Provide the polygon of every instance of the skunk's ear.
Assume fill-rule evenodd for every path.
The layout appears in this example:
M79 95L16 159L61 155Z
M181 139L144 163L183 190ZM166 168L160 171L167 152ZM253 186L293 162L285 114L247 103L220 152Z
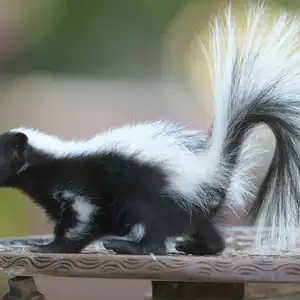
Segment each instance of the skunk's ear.
M27 148L28 144L28 139L27 135L21 132L15 132L9 137L11 148L12 146L13 156L18 159L20 159L22 156L23 158L24 153Z

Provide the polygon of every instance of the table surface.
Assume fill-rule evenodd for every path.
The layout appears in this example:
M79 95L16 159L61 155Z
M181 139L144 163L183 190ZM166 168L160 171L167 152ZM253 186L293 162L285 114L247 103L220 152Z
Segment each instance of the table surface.
M225 233L227 242L227 248L221 255L197 257L179 253L174 250L174 245L169 244L169 255L163 256L139 256L117 255L104 249L102 243L95 243L86 248L81 254L45 254L31 253L29 248L32 243L48 243L51 239L51 235L4 239L0 240L0 274L12 276L55 276L99 278L140 279L178 281L243 282L300 282L300 250L276 252L269 249L254 249L254 228L241 227L227 229Z

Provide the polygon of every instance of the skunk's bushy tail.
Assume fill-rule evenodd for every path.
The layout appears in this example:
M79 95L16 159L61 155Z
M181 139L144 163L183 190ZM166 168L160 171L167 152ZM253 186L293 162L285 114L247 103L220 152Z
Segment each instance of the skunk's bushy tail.
M299 19L283 13L270 23L264 5L256 5L247 9L246 32L242 32L242 39L238 32L238 25L234 22L230 9L226 11L223 23L218 18L213 25L208 57L213 91L215 114L209 154L210 161L219 162L218 173L239 180L236 184L232 183L228 191L228 205L234 208L238 207L242 208L247 205L248 192L251 192L250 179L253 175L249 170L261 164L257 145L255 141L255 132L260 129L259 124L264 123L271 129L276 139L276 148L268 171L253 203L250 213L251 218L256 222L259 238L267 225L270 229L269 242L280 247L290 246L295 244L300 226L300 72L300 53L299 49L300 35L300 24ZM239 169L239 161L245 165L241 168L242 172L234 177L234 172Z

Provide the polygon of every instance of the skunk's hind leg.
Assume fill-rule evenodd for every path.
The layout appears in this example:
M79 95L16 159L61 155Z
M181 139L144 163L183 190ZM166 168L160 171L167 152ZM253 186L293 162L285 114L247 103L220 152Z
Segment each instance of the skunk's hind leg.
M192 216L192 220L190 229L188 233L190 238L181 242L177 242L175 247L177 251L183 252L187 254L191 254L200 256L205 255L215 255L223 251L225 247L225 241L219 230L215 227L214 223L214 219L218 212L221 208L224 202L220 201L209 208L209 213L201 211L201 209L194 212ZM221 194L222 199L226 196L221 190L220 196Z
M195 232L190 236L190 238L182 242L177 242L176 246L176 250L183 252L186 254L191 254L199 256L206 255L214 255L218 254L223 251L225 247L225 243L224 239L221 234L213 224L212 220L207 219L203 220L199 220L193 224Z
M143 255L153 254L158 255L166 255L166 240L170 237L180 235L183 231L189 219L189 215L176 202L173 196L162 196L156 193L152 194L149 192L143 192L139 195L134 197L130 197L125 203L124 218L128 224L132 225L131 233L129 233L126 239L132 242L120 241L115 241L109 245L109 241L104 245L108 250L113 250L117 253L124 254L137 254L137 252Z
M149 255L147 254L165 255L166 253L166 240L168 236L165 235L164 232L159 232L160 228L154 228L148 227L144 237L143 238L139 243L142 249L143 253L144 254Z
M131 230L125 238L119 239L117 238L104 243L106 249L115 251L118 254L138 254L145 255L149 254L164 255L166 252L166 247L165 242L168 236L169 228L171 226L166 219L152 202L144 200L138 200L132 199L130 203L130 209L129 207L127 218L132 225L133 223Z
M193 235L189 240L182 242L178 242L176 245L176 250L182 252L186 254L190 254L198 256L209 255L216 255L220 253L224 250L225 246L225 244L223 239L219 234L215 234L218 232L215 232L211 234L215 236L214 237L210 237L208 238L200 233L198 234Z

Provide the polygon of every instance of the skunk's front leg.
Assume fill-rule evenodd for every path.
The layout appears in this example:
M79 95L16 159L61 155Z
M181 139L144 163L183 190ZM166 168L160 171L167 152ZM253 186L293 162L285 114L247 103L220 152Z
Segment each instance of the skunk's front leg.
M77 199L72 202L66 202L62 209L60 218L54 227L54 238L52 242L46 245L41 245L33 247L32 251L40 253L79 253L89 244L95 240L98 236L97 224L93 220L98 211L98 209L88 202L81 202Z
M54 230L54 238L52 242L48 244L36 246L31 249L32 252L45 253L79 253L86 246L93 241L92 235L90 233L91 228L88 227L87 224L78 224L71 228L66 228L59 223L56 223ZM64 234L61 233L64 232Z

